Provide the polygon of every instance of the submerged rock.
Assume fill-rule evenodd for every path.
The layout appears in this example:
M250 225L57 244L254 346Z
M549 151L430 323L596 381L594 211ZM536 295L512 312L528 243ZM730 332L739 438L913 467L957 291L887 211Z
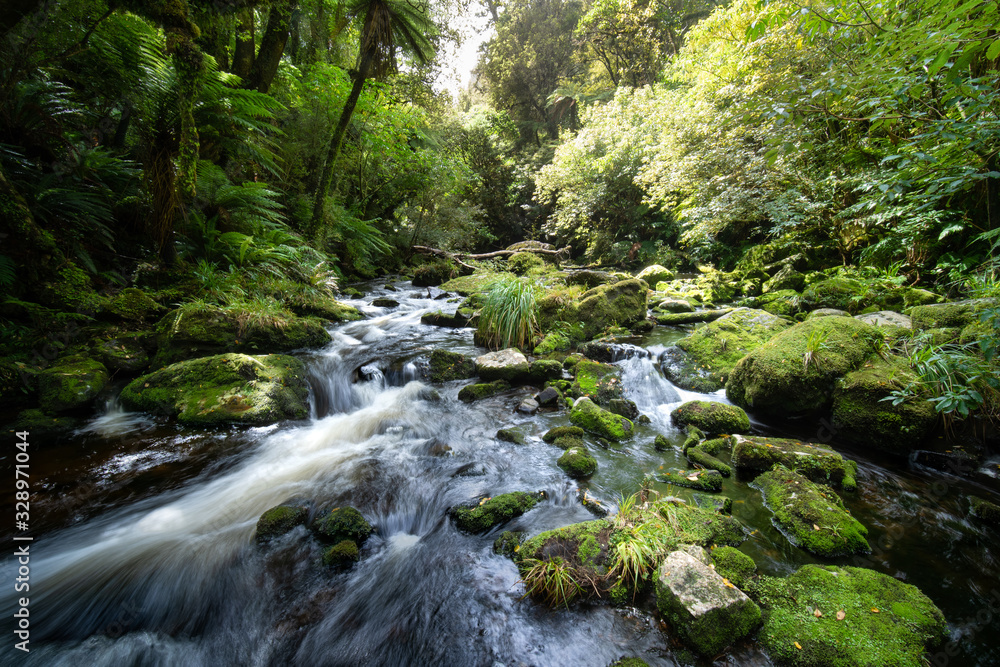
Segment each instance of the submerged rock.
M661 368L667 378L682 388L708 393L721 389L732 370L744 356L792 325L790 321L762 310L739 308L700 328L675 343L677 352L665 352L661 359Z
M356 508L348 507L335 508L315 520L312 525L312 529L319 539L332 544L338 544L345 540L353 541L359 548L367 540L373 530L372 526Z
M726 384L726 397L737 405L773 416L788 417L811 413L827 407L832 399L836 381L857 368L873 353L877 331L872 327L852 318L840 317L823 317L804 321L779 333L743 358L735 367Z
M88 407L108 383L109 375L104 365L97 361L81 355L59 359L56 364L38 373L37 377L40 408L46 412L56 413L70 411Z
M596 460L585 447L579 446L571 446L565 450L556 463L573 479L584 479L590 477L596 472L598 465Z
M761 490L766 505L774 515L777 525L792 543L818 556L832 557L870 552L870 547L866 540L868 530L847 512L840 497L830 488L818 485L778 463L774 468L758 477L752 485Z
M510 389L510 384L504 380L498 380L488 383L479 383L465 386L459 391L458 396L459 400L466 402L472 402L496 395Z
M708 452L700 446L692 446L685 451L685 455L689 462L708 470L713 470L718 471L723 477L730 477L732 474L732 468L727 464Z
M985 500L976 496L969 496L971 515L985 523L1000 529L1000 505Z
M776 465L781 464L815 482L827 484L851 491L856 489L857 464L826 446L789 439L742 436L732 436L733 446L732 462L737 468L763 472L768 471Z
M525 492L511 492L488 498L477 504L467 506L452 508L449 512L458 529L467 533L483 533L514 518L523 514L534 507L539 502L539 495Z
M305 365L299 359L285 355L252 356L232 353L180 362L136 379L122 390L121 399L126 408L175 417L183 423L210 424L233 422L248 424L267 424L286 419L302 419L308 415L308 388Z
M689 425L695 426L707 435L746 433L750 427L750 422L746 412L739 407L718 402L694 400L686 402L671 412L671 420L677 425L682 427Z
M674 551L667 556L656 572L656 596L658 609L691 647L706 656L715 656L733 642L749 634L761 621L761 609L745 594L703 562L685 551Z
M336 568L348 568L360 559L360 552L358 544L351 540L345 539L331 546L324 551L322 558L323 565Z
M498 440L520 445L525 444L525 434L520 430L512 428L505 428L497 431L496 436Z
M371 305L378 307L389 308L394 308L399 306L399 302L394 299L383 297L379 297L372 300Z
M659 481L702 491L717 492L721 490L724 476L716 470L686 469L670 468L656 476Z
M589 398L580 398L575 403L570 414L571 422L589 432L612 441L619 442L632 437L634 433L634 426L631 420L598 407Z
M280 505L263 512L256 525L255 538L257 542L265 542L288 532L300 525L304 525L307 519L308 511L306 507L290 505Z
M421 323L427 325L452 328L461 328L469 326L469 321L472 311L462 308L458 308L454 314L450 315L441 311L435 311L426 313L421 316Z
M931 600L917 588L884 574L862 568L810 565L785 578L762 577L748 589L764 610L764 624L758 635L759 640L776 662L797 667L825 666L830 667L919 667L925 664L924 651L942 642L948 636L944 616Z

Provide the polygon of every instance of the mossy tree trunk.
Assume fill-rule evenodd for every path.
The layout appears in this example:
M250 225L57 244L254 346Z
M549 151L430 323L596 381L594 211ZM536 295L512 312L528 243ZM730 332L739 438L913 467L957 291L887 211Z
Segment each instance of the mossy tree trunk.
M278 69L279 64L290 35L292 14L297 4L296 0L283 0L272 5L266 29L260 47L248 76L245 81L245 87L264 93L268 92Z

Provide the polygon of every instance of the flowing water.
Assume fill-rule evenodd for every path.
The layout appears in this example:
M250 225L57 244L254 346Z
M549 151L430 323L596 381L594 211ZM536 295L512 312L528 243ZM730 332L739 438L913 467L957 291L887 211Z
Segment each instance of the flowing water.
M261 428L196 429L124 411L114 402L73 436L32 449L31 653L15 651L10 633L0 650L3 665L488 665L605 665L624 655L640 656L652 665L680 665L680 644L659 622L649 598L624 609L586 603L553 611L526 599L514 564L491 551L497 532L475 537L459 533L447 518L447 508L511 490L545 491L545 501L505 527L534 533L595 517L578 501L581 489L613 510L617 494L635 492L644 476L666 466L687 466L678 448L683 436L670 424L669 412L683 401L706 396L680 390L664 379L655 365L659 352L680 334L661 328L619 362L629 395L651 420L630 444L608 449L592 447L601 467L583 488L554 465L560 451L539 439L551 427L569 423L565 411L526 417L513 411L529 388L467 405L456 400L461 381L434 388L420 380L429 352L436 347L475 355L471 331L422 326L419 316L428 310L454 307L399 282L405 291L388 294L379 287L357 304L369 319L335 327L329 347L302 355L309 365L312 390L310 419ZM918 585L945 611L958 652L953 665L1000 664L999 616L989 609L1000 609L996 531L967 523L963 495L977 489L974 482L846 452L860 462L859 491L845 499L853 514L869 527L874 552L861 563ZM318 565L322 550L302 526L263 548L252 541L260 513L289 499L308 503L313 511L353 504L376 526L355 568L336 575ZM726 484L736 515L754 532L742 548L769 574L785 574L814 559L792 545L774 528L757 492L735 479ZM715 664L770 665L768 658L748 642L736 646ZM498 441L496 429L515 426L529 435L525 446ZM678 446L676 451L656 452L651 441L661 432ZM372 298L389 295L402 303L388 310L369 305ZM794 436L811 438L822 426L800 423ZM10 620L15 604L5 583L3 614ZM4 560L4 581L13 582L17 563ZM684 497L686 490L662 487L660 491ZM763 424L753 425L759 431L781 436Z

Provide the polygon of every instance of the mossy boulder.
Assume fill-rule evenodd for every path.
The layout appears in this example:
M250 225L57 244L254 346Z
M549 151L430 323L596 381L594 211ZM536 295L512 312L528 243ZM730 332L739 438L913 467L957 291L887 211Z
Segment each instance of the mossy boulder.
M567 473L572 479L583 479L588 478L596 472L598 465L596 460L585 447L577 446L573 446L566 449L557 461L557 465Z
M661 368L667 378L682 388L708 393L722 388L735 365L747 354L774 336L792 325L790 321L764 311L745 308L738 308L709 323L676 342L677 353L665 353L661 358Z
M716 494L700 492L690 492L690 499L696 507L720 514L731 515L733 503L731 498Z
M969 496L971 515L977 519L996 528L1000 528L1000 505L998 505L976 496Z
M478 503L472 505L452 508L449 512L457 528L462 531L470 534L486 532L497 526L508 522L514 518L523 514L534 507L539 502L539 495L525 492L511 492L484 499Z
M657 264L646 267L634 276L636 279L643 280L649 285L654 286L660 282L673 280L675 275L673 271Z
M795 290L787 289L774 291L754 298L749 302L754 304L756 308L783 318L790 318L795 316L800 313L802 309L801 303L801 294Z
M97 361L81 355L76 355L58 360L56 364L44 370L38 374L39 405L43 411L53 413L65 412L88 407L108 383L109 375L104 365Z
M563 450L567 450L574 447L578 448L585 449L585 444L582 438L576 436L564 435L553 440L550 444L551 444Z
M723 475L716 470L669 468L655 475L657 480L666 483L707 492L717 492L721 490L723 482Z
M570 414L571 423L595 435L617 442L631 438L634 434L634 425L631 420L601 408L588 398L580 398L575 402Z
M561 362L551 359L540 359L533 361L529 364L528 379L534 384L541 385L550 380L556 380L563 377L563 370Z
M435 311L424 313L421 317L421 324L450 328L463 328L469 326L472 312L468 309L458 308L454 314L448 314L441 311Z
M805 275L793 268L793 266L786 264L776 273L761 286L761 293L766 294L786 290L799 291L803 289L805 285Z
M27 431L34 437L52 436L62 434L77 428L80 423L76 417L46 413L39 409L29 409L19 413L17 418L11 427L12 432Z
M671 448L671 443L666 437L661 434L657 434L654 439L654 449L659 452L666 451Z
M726 383L726 397L737 405L772 416L789 417L817 412L827 407L831 401L836 382L846 374L859 368L872 353L878 333L876 329L855 319L846 317L825 317L805 321L779 333L744 357L734 368Z
M317 295L310 297L296 297L286 299L285 304L294 314L303 317L314 317L325 321L337 323L355 321L364 319L364 315L355 307L341 302L332 298Z
M721 309L707 309L690 312L670 313L656 313L655 317L657 324L665 326L677 326L715 321L733 311L729 308L723 308Z
M963 328L977 319L977 311L989 303L985 300L977 299L918 306L913 307L909 312L913 329L919 331L946 328Z
M545 266L545 261L537 254L530 252L518 252L508 257L507 262L507 269L516 275L523 276L534 270L540 269Z
M717 471L724 477L730 477L732 474L732 468L727 464L708 452L700 446L691 446L684 453L689 462L707 470L713 470Z
M689 425L695 426L707 435L746 433L750 427L749 418L745 411L737 406L711 401L687 401L671 412L671 419L673 423L681 427Z
M457 276L458 272L454 264L450 262L441 260L424 263L413 270L412 284L419 287L430 286L438 286Z
M142 290L137 288L125 288L109 301L107 308L108 312L124 320L136 322L141 322L161 315L165 309Z
M341 569L348 568L360 559L360 550L357 543L346 538L323 551L322 562L324 566Z
M752 485L761 490L766 505L774 515L776 524L792 543L816 555L824 557L834 557L870 552L870 547L866 539L868 530L847 512L840 497L829 487L819 485L778 463L769 472L759 475Z
M621 399L625 393L621 380L621 369L614 365L583 359L574 366L574 380L571 392L576 397L586 396L600 405L606 405L613 399Z
M74 312L93 316L107 310L109 303L107 299L96 292L93 287L90 275L72 261L68 261L56 270L53 279L42 284L39 293L40 302L44 305L66 312Z
M526 441L526 437L523 431L513 428L506 428L500 429L496 432L496 439L514 444L523 445Z
M740 469L761 472L766 472L776 465L781 464L817 483L822 483L841 488L846 491L852 491L856 489L857 464L827 446L790 439L742 436L733 436L732 464Z
M313 521L311 528L319 539L330 544L338 544L345 540L353 541L359 548L365 542L373 531L373 527L356 508L347 506L334 508Z
M504 531L496 539L493 544L493 553L511 558L520 550L521 545L527 537L526 533L522 531Z
M198 307L183 307L170 312L161 319L157 326L158 351L152 362L153 368L159 368L179 361L231 352L240 352L244 354L261 354L283 352L301 348L320 347L330 342L331 337L319 322L312 319L289 316L264 317L247 311L232 311L205 305Z
M476 376L476 366L473 360L461 354L439 349L431 351L430 360L430 380L436 383L469 378Z
M703 655L715 656L733 642L749 634L761 621L761 609L744 593L703 562L688 552L679 550L669 553L656 572L656 594L657 606L661 613L681 635L686 643Z
M551 329L557 321L564 321L575 327L582 323L581 337L586 340L594 339L610 326L629 327L646 319L648 286L644 281L633 279L598 286L583 293L578 300L561 303L556 308L543 309L541 316L543 329Z
M902 388L915 378L907 359L892 356L888 360L877 357L859 369L848 373L837 383L833 394L832 425L837 438L851 443L897 455L907 455L922 444L934 429L938 416L933 404L918 394L898 404L888 399L893 392Z
M485 381L503 380L513 384L527 379L529 372L529 363L526 357L516 348L509 348L494 352L477 357L475 361L476 371L480 378Z
M122 333L106 339L98 339L92 343L90 352L95 357L111 372L120 372L127 375L138 373L148 367L150 363L150 357L145 347L143 334L134 334Z
M510 389L510 384L504 380L495 380L497 381L486 383L479 383L465 386L458 392L458 398L463 402L469 403L490 397L506 391Z
M756 573L756 565L752 558L732 546L722 546L712 549L710 556L716 572L740 589L745 587Z
M238 423L245 424L267 424L286 419L304 419L308 414L308 386L305 366L299 359L285 355L270 355L254 356L231 353L180 362L135 379L122 390L121 399L126 408L175 417L181 422L196 424Z
M256 542L266 542L290 531L297 526L306 524L308 513L307 507L288 505L279 505L264 512L258 520L255 533Z
M548 332L534 349L533 354L540 356L547 355L559 351L565 351L570 349L572 343L569 337L562 333L558 332Z
M813 310L819 308L835 308L854 313L861 309L859 299L864 296L867 290L864 282L847 277L837 276L810 285L802 294L801 303L805 310Z
M920 667L925 664L925 651L947 639L947 630L944 616L931 600L917 588L887 575L863 568L827 566L809 564L786 578L761 577L749 590L764 610L764 620L758 639L777 663L797 667L858 667Z
M576 426L562 426L558 427L555 427L546 432L542 437L543 441L547 443L553 443L558 439L564 437L569 437L582 438L585 432L583 429Z

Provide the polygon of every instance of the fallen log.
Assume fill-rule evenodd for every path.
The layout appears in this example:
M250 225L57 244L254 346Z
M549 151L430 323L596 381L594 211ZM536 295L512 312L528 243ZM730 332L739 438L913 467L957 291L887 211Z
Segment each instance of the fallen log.
M461 259L468 259L479 260L500 257L507 257L519 253L529 253L560 257L568 257L571 251L569 246L557 250L535 249L527 248L519 250L503 250L480 254L460 253L453 253L440 249L423 246L413 246L412 249L416 252L423 254L446 258L454 262L470 273L476 268L466 263Z

